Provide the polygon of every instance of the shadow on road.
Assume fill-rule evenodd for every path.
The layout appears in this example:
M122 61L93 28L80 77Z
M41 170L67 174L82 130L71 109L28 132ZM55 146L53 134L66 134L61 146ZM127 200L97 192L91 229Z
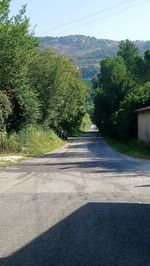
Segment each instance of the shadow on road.
M150 185L142 185L138 186L134 186L137 187L143 187L146 188L144 187L150 188Z
M150 265L150 205L111 203L88 203L64 219L27 245L10 256L0 260L0 265L6 265L21 266L25 265L44 266L96 266L146 266Z

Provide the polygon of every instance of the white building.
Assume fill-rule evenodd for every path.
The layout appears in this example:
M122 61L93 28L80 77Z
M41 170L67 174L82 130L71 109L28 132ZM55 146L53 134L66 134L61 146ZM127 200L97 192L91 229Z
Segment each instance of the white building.
M140 109L137 110L138 114L138 138L139 140L144 142L150 144L150 106Z

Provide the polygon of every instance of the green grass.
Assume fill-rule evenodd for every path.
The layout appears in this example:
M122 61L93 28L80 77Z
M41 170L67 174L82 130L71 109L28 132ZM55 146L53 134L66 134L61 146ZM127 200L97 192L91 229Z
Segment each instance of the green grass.
M8 166L10 166L20 162L26 159L28 157L22 157L22 159L19 159L15 161L7 160L9 161L1 161L1 158L0 161L0 170Z
M54 132L53 130L49 129L43 129L40 127L35 127L31 126L25 129L24 129L17 134L16 133L9 135L7 134L3 135L3 139L1 138L0 146L3 154L19 155L23 153L24 154L37 155L42 153L46 153L51 151L58 147L62 146L65 142L60 139Z
M7 133L1 132L0 133L0 157L15 155L20 155L24 158L31 156L35 156L53 151L55 149L64 145L66 143L60 139L51 129L43 129L40 127L35 127L31 126L25 129L24 129L17 134L15 133L8 135ZM13 162L9 161L3 162L0 159L0 165L1 167L13 164Z
M138 143L140 142L133 140L135 141L124 142L119 140L107 138L104 139L107 141L107 142L113 149L122 153L130 156L133 157L146 159L150 159L150 147L146 146L142 143Z

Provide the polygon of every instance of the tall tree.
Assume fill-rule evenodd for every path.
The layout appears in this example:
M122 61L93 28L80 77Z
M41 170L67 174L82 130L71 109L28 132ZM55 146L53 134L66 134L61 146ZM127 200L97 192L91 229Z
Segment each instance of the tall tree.
M150 81L150 50L147 50L145 53L144 57L145 67L145 79L146 81Z
M136 137L137 129L137 116L135 110L142 107L149 105L150 101L150 85L148 82L144 84L145 81L149 81L150 77L150 50L146 51L145 54L144 59L140 56L136 46L132 42L128 41L122 41L119 46L119 51L117 57L111 57L107 58L101 62L101 71L97 77L97 80L99 80L99 89L96 90L96 96L94 100L95 106L94 114L95 116L95 122L101 131L105 134L122 139L126 139Z
M9 16L9 9L10 1L6 0L2 0L0 3L0 67L0 90L4 92L11 102L12 109L12 113L10 119L8 117L7 128L9 130L18 130L26 123L30 122L35 113L32 108L31 101L27 101L24 96L23 90L26 91L26 96L31 94L35 100L36 97L27 84L27 78L28 66L31 61L34 54L36 50L37 44L36 38L32 36L29 31L29 20L25 14L26 10L26 6L23 6L18 15L15 16L10 19ZM29 116L24 117L27 109L30 114L30 118L28 122L26 118ZM24 103L22 102L24 98Z
M117 108L118 104L123 97L124 97L125 91L125 83L127 74L126 69L126 67L122 58L123 57L117 56L119 57L109 57L101 61L100 66L101 66L101 70L99 76L99 87L103 88L104 94L108 96L107 97L111 98L112 106L111 110L112 109Z
M119 45L119 47L118 56L122 56L122 58L123 58L128 70L130 70L132 72L134 65L136 57L140 56L138 48L134 43L128 40L124 41L121 41Z
M0 23L3 23L7 21L8 19L9 12L10 0L1 0L0 3Z
M38 93L38 97L41 104L41 111L42 115L41 118L41 122L47 125L57 129L60 125L70 128L74 120L78 120L80 116L79 114L83 113L84 109L84 104L86 93L86 88L85 84L81 80L80 73L76 66L72 65L72 64L65 56L56 54L55 50L49 49L36 54L33 61L30 66L29 73L29 78L32 89Z
M127 73L126 66L122 57L118 56L119 57L109 57L105 59L100 62L100 68L101 70L98 76L99 89L96 90L96 94L94 102L95 108L94 117L95 115L95 122L101 131L106 133L109 129L109 121L113 112L114 112L118 109L120 102L124 97L126 93L126 83Z

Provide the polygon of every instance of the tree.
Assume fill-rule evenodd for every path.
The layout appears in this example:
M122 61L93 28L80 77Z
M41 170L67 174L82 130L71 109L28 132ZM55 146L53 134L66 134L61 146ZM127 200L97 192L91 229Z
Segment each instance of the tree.
M33 125L37 123L35 122L38 122L40 115L40 106L35 92L33 92L29 86L23 82L19 87L17 87L13 94L11 94L12 109L13 111L9 116L6 121L7 123L6 128L8 132L14 131L18 132L19 131L24 127L27 125Z
M116 98L116 95L119 99L124 93L124 84L126 77L126 67L122 58L123 57L117 56L119 57L109 57L101 61L100 65L101 67L101 69L99 77L99 84L101 88L102 86L106 94L109 94L110 97L115 98Z
M36 54L33 61L30 66L29 71L29 75L30 85L34 91L38 92L38 96L41 106L41 123L56 129L57 130L61 126L69 129L78 124L79 120L81 120L84 112L84 105L86 94L86 86L81 80L80 74L78 68L71 63L64 55L58 55L53 49L49 49L42 52Z
M108 97L105 93L103 89L99 89L98 88L97 93L94 99L94 108L93 121L97 126L99 128L100 132L107 135L108 133L108 122L112 114L112 106L111 97Z
M12 110L11 119L8 118L7 125L7 130L16 130L22 126L26 123L30 123L30 118L28 122L27 120L28 114L25 118L26 110L30 110L31 106L31 101L27 101L26 97L22 97L22 88L27 88L26 95L29 95L29 90L27 84L27 77L28 67L36 50L37 44L37 40L33 35L29 33L29 19L25 16L26 9L26 5L20 10L19 14L9 19L9 9L10 1L2 0L0 3L0 52L0 91L4 92L7 96L11 102ZM31 112L33 118L36 112ZM35 101L36 97L33 97ZM24 105L22 101L22 100L24 100ZM34 104L32 101L33 105L34 110Z
M114 136L121 139L126 139L126 140L137 137L137 115L136 110L144 107L150 105L150 83L146 83L146 84L142 86L133 92L130 92L121 103L118 111L112 115L112 121L114 132Z
M0 3L0 24L6 22L8 20L9 8L10 4L10 0L1 0Z
M137 48L134 43L127 40L123 41L119 44L119 51L117 57L109 57L101 61L101 70L96 79L93 83L95 90L95 85L98 85L99 89L96 89L96 95L94 101L95 106L94 113L94 120L96 124L103 134L111 136L122 139L127 139L136 137L137 131L137 115L135 111L136 109L141 108L147 105L150 105L150 84L145 82L150 80L150 51L146 51L145 54L144 59L141 57Z
M38 123L48 127L58 130L62 127L66 129L70 129L79 128L85 111L85 101L87 93L87 89L85 83L81 80L81 76L78 68L71 63L65 55L59 55L52 49L41 52L37 49L38 41L29 30L30 22L26 15L26 6L23 6L17 15L9 19L9 10L10 0L2 0L0 3L0 67L0 121L7 130L7 132L18 131L30 124ZM6 103L6 110L4 107L4 103Z
M150 50L147 50L145 53L144 57L145 67L145 79L146 81L150 81Z
M121 41L119 45L118 57L119 56L121 56L123 58L128 70L130 70L132 72L135 61L135 58L139 56L140 56L138 49L138 47L132 42L128 40L124 41Z
M99 89L96 90L96 95L94 101L95 108L94 115L94 120L96 124L101 131L102 132L106 134L109 130L109 121L113 112L114 112L118 109L120 102L124 97L126 92L126 78L127 74L126 71L126 67L122 57L118 56L119 57L109 57L105 59L100 62L101 70L99 75L98 76ZM94 85L96 84L95 82Z
M19 82L19 80L25 78L27 73L28 65L32 59L33 54L35 53L35 49L37 46L37 42L36 38L32 36L29 32L29 19L25 17L26 7L25 5L20 11L18 15L15 16L9 20L4 21L0 23L0 52L0 89L12 88L14 89Z

